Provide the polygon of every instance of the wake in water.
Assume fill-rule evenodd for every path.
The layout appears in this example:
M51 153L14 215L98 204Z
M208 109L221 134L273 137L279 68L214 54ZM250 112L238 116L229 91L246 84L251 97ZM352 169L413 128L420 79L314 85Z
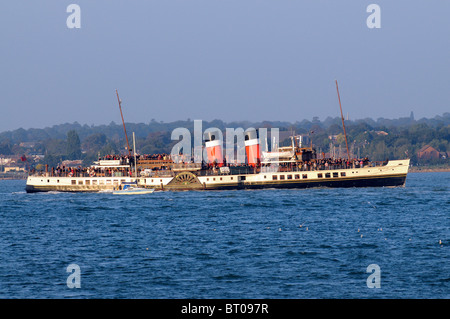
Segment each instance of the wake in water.
M101 190L97 193L113 193L113 190Z

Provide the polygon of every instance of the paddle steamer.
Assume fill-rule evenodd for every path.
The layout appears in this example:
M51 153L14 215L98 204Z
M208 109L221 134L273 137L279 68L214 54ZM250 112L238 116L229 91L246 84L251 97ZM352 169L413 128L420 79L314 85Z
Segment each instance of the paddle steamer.
M60 191L65 192L90 192L113 191L128 183L135 183L139 187L165 191L170 190L210 190L276 188L344 187L389 187L404 186L409 166L410 159L392 160L381 163L368 162L368 159L358 160L348 158L338 160L319 158L311 143L307 148L302 145L300 136L291 136L291 146L278 148L271 152L261 152L260 141L257 130L245 132L245 142L246 162L243 166L224 162L222 147L220 141L221 132L207 132L204 136L207 159L202 163L181 162L173 158L148 159L132 157L130 149L121 107L121 101L116 89L117 97L129 153L128 157L100 160L89 168L70 170L63 168L48 170L29 174L26 184L26 192ZM349 153L338 86L336 81L337 90L348 157Z
M246 140L246 147L247 163L243 165L224 164L217 161L217 157L213 155L222 152L215 146L209 146L207 141L208 162L213 164L197 163L175 163L171 158L159 159L138 159L135 166L128 158L105 160L100 160L90 167L80 170L51 170L28 175L26 186L26 192L58 191L81 192L116 191L122 184L136 182L139 187L152 188L156 190L213 190L238 189L335 187L376 187L383 186L387 187L404 186L409 166L409 159L401 160L391 160L383 162L370 162L366 160L342 160L338 161L318 158L314 148L310 147L295 146L280 148L275 152L259 152L259 140ZM216 148L214 152L210 151L212 147Z

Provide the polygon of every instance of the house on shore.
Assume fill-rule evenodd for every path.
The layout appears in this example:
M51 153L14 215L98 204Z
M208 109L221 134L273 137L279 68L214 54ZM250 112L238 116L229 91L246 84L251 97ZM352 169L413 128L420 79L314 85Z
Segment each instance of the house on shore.
M440 152L431 146L429 145L424 145L418 152L418 158L422 160L433 160L442 158L444 159L448 157L446 152Z

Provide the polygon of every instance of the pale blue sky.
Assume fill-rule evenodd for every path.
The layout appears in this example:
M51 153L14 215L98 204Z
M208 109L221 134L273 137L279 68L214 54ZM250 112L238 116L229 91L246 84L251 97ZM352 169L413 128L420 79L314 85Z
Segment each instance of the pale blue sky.
M82 124L107 124L112 121L121 122L114 89L119 89L126 121L147 123L152 119L167 121L191 119L235 121L285 120L293 122L317 116L321 118L340 116L334 80L338 80L344 112L354 119L369 117L397 118L408 116L412 110L417 118L432 117L450 111L450 1L352 0L201 0L72 0L10 1L0 3L0 94L1 104L0 131L19 128L42 127L77 121ZM381 29L368 29L366 7L373 2L381 7ZM77 3L81 9L81 29L67 29L67 5Z

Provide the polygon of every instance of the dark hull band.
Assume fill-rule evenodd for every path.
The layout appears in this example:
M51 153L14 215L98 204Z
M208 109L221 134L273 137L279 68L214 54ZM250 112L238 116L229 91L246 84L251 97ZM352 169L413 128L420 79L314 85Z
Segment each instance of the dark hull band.
M271 182L259 183L241 183L233 185L228 185L206 186L205 190L215 190L238 189L255 189L276 188L283 189L302 188L300 189L309 188L315 188L319 187L334 188L371 187L401 187L405 185L406 175L397 175L397 176L374 178L346 179L315 180L296 182L277 182L269 183Z
M106 189L91 188L71 186L42 186L26 185L25 189L27 193L48 192L79 192L92 193L96 193Z

